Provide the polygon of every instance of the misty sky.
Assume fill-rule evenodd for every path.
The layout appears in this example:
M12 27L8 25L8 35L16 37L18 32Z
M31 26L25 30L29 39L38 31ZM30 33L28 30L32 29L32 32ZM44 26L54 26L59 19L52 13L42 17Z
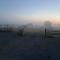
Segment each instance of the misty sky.
M38 23L42 22L46 20L52 21L52 23L60 24L60 0L0 0L0 23L13 23L22 24L31 22L34 23Z

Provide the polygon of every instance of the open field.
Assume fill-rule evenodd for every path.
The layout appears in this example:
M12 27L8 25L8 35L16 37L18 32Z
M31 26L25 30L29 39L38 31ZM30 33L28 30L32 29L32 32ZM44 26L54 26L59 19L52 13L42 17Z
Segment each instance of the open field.
M44 36L33 34L35 35L30 35L29 37L29 35L21 37L16 34L17 33L11 32L0 32L0 60L60 60L60 37L49 38L47 37L45 38Z

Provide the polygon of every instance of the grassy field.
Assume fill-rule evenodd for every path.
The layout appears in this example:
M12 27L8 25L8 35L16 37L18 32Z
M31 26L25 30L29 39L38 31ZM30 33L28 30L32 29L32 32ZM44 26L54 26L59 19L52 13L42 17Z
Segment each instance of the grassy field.
M55 37L58 35L57 33L56 36L51 38L47 37L45 38L43 34L41 37L41 34L35 34L23 36L22 37L17 35L15 32L0 32L0 60L60 60L60 37ZM54 34L50 35L52 36L56 34Z

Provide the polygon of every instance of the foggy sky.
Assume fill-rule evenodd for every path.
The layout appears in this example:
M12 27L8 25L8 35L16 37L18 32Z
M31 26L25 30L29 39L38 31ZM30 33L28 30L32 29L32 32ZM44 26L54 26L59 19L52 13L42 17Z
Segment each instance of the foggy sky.
M54 23L55 23L59 24L60 22L60 0L0 0L0 23L11 23L15 24L13 23L18 24L20 23L21 24L32 22L33 23L35 23L38 22L36 23L47 20L51 20L53 24Z

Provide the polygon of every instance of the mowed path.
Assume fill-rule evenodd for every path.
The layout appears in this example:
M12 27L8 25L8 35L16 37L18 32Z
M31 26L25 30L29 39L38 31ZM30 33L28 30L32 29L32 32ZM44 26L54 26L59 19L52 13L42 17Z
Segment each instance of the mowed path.
M5 33L0 32L0 60L58 60L57 57L58 59L60 55L59 51L60 52L59 48L60 50L60 41L56 41L58 40L55 38L43 38L40 36L26 36L20 37L15 34L16 33L11 33L3 32Z

